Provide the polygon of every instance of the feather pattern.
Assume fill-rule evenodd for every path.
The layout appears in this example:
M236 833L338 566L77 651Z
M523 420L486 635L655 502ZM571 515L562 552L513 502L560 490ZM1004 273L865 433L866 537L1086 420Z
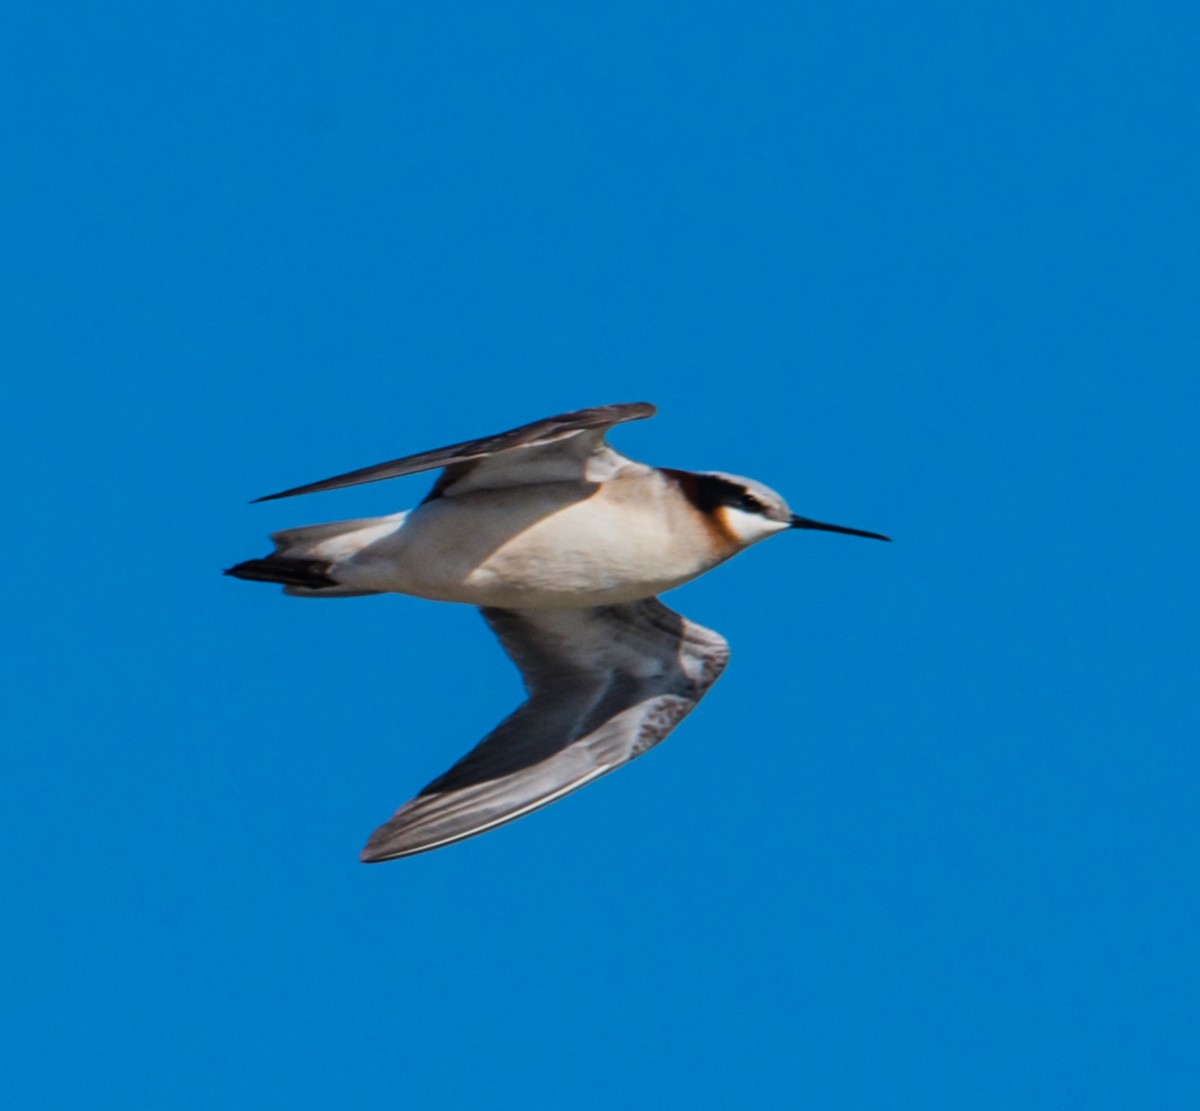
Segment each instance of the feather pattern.
M525 459L527 450L548 446L585 432L594 434L583 438L575 451L565 444L562 452L551 453L551 463L556 455L574 456L579 460L574 469L580 472L585 461L602 443L604 431L619 423L652 417L657 410L650 403L622 403L581 410L541 420L498 434L404 457L255 499L260 502L332 490L442 468L450 469L435 489L436 493L446 493L446 486L463 477L484 458L492 457L493 465L507 453L520 449ZM543 474L534 481L547 481Z
M585 609L530 612L484 608L483 615L525 678L529 699L456 765L425 788L373 834L362 854L363 861L376 862L426 851L481 833L546 805L634 759L663 740L694 707L720 675L728 661L729 649L723 637L680 616L654 597L631 603Z

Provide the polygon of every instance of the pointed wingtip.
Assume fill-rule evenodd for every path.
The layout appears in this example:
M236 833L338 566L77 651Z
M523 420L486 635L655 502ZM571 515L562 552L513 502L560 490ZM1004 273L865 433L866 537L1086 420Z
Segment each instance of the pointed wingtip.
M403 853L390 852L373 836L362 849L359 855L360 862L366 864L376 864L386 862L409 854Z
M390 822L380 826L373 831L360 853L359 858L360 862L367 864L382 863L405 854L396 852L394 846L389 843L393 840Z

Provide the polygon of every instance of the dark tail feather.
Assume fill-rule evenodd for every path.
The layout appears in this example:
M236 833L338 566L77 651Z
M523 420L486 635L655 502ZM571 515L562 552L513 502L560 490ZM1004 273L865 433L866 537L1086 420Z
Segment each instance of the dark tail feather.
M224 573L241 579L270 582L311 589L322 589L340 585L328 573L331 566L327 561L269 556L262 559L255 559L242 562L228 569Z

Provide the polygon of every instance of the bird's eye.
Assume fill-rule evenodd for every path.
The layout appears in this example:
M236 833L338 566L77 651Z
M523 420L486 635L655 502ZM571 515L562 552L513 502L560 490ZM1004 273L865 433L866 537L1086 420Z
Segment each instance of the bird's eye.
M743 491L738 500L738 507L751 512L763 512L766 508L759 499L747 491Z

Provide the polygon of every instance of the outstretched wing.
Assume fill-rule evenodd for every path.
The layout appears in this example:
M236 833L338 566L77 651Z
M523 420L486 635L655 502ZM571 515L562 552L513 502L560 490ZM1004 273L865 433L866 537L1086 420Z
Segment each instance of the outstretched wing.
M378 862L430 850L486 831L546 805L636 758L665 738L694 707L720 675L728 661L729 649L723 637L684 618L652 597L633 603L587 609L552 611L483 610L483 615L523 674L530 698L475 748L374 832L361 855L364 862Z
M591 408L540 420L503 433L397 459L255 499L260 502L305 494L323 492L444 467L452 469L446 477L453 480L447 485L439 484L439 493L448 492L448 487L477 467L482 460L505 453L517 454L557 445L558 451L538 452L537 466L553 472L556 455L565 458L581 473L580 462L600 448L605 430L619 423L651 417L657 410L649 403L625 403ZM510 457L505 461L511 464L519 461Z

